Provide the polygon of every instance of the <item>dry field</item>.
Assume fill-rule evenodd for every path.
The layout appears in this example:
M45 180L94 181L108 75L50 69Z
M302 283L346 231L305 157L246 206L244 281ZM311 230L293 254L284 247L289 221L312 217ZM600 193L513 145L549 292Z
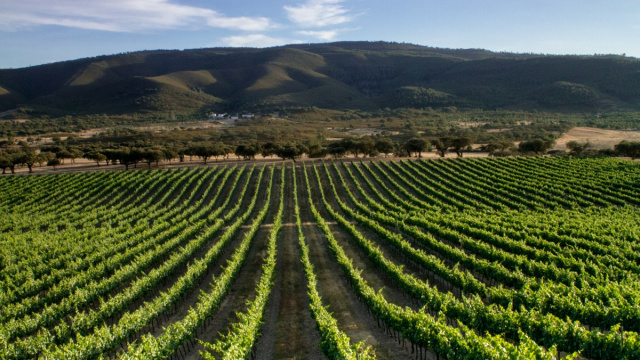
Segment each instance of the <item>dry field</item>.
M585 142L589 141L594 149L600 149L613 148L613 146L624 140L635 141L640 141L640 131L626 130L610 130L587 127L575 127L566 133L557 140L554 149L559 150L566 150L566 144L571 141Z

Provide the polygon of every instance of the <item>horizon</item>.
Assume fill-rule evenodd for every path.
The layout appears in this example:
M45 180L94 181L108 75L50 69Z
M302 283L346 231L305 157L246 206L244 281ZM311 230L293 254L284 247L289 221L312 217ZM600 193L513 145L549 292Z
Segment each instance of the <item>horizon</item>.
M249 49L253 50L274 49L285 47L304 45L310 46L315 45L323 45L345 43L379 43L394 44L423 47L432 49L445 50L458 50L462 51L469 50L486 51L497 54L529 55L543 57L624 57L626 58L640 60L640 57L631 56L627 54L604 53L584 54L554 54L546 53L524 52L497 51L481 48L463 48L441 47L404 42L377 40L337 40L339 41L304 43L294 43L270 46L266 47L257 47L247 46L243 47L223 46L176 49L163 48L153 49L145 49L102 54L66 59L21 67L14 67L0 68L0 70L14 70L48 65L63 62L69 62L81 60L146 52L179 51L189 51L213 49Z
M347 41L392 42L447 49L480 49L498 53L549 55L612 55L640 57L640 24L640 2L628 0L612 2L597 0L586 3L576 0L567 0L560 3L549 0L531 2L492 0L454 0L444 3L410 0L389 5L387 0L278 0L267 3L238 0L232 3L198 0L113 0L108 3L94 0L78 5L78 0L23 0L19 2L5 1L0 18L0 46L4 50L0 58L0 69L20 68L64 61L142 51L165 50L182 50L227 47L264 48L308 43L315 44Z

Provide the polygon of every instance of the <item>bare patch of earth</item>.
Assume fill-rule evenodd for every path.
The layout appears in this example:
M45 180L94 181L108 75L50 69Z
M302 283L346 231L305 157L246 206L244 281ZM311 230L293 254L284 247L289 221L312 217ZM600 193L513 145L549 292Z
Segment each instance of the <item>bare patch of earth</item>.
M559 150L566 150L566 144L571 141L577 141L582 143L588 141L593 149L600 149L613 148L613 146L624 140L633 141L640 141L640 131L630 130L611 130L588 127L575 127L566 133L557 140L554 149Z

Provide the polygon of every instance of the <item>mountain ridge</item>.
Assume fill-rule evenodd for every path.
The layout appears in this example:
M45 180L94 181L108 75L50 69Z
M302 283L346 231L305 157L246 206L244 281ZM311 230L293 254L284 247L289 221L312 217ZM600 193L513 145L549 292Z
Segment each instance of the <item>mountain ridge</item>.
M319 44L296 44L267 48L214 48L179 50L150 50L80 59L16 69L0 69L0 111L26 106L46 112L77 114L105 113L114 114L166 112L201 113L242 109L257 111L293 106L313 106L336 109L412 107L416 108L452 106L491 109L501 108L593 112L625 109L640 110L640 59L621 56L550 55L498 53L480 49L447 49L400 43L378 42L335 42Z

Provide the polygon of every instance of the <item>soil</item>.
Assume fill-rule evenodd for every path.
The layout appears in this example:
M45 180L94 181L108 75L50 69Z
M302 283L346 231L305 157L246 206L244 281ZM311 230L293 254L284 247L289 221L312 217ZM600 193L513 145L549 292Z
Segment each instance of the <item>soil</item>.
M205 342L214 343L221 335L226 334L231 330L232 324L238 321L236 314L246 310L246 304L255 297L255 286L262 274L262 266L267 255L268 236L271 228L263 225L254 236L246 259L227 294L219 307L211 317L210 325L202 328L197 333L197 339ZM266 169L261 192L263 196L260 196L252 215L245 224L251 224L264 204L266 200L266 187L268 183L268 171ZM272 201L262 225L273 223L278 207L277 201ZM199 352L205 350L201 344L194 342L194 348L190 349L185 359L201 359ZM278 199L279 193L278 183L279 172L276 170L272 192L272 199ZM235 237L238 245L246 232L242 230ZM209 283L205 281L206 287L204 291L209 291ZM218 267L222 266L227 262L222 262ZM193 303L198 300L196 296ZM201 291L197 291L198 296Z
M145 334L149 333L156 336L162 333L164 328L182 319L188 312L191 307L196 304L201 293L210 291L210 279L219 275L242 238L246 230L241 229L224 249L219 256L208 268L205 274L194 288L182 297L173 309L154 320L153 324L149 326L135 336L131 337L129 342L134 340ZM168 290L188 269L188 265L183 265L173 274L169 280L164 282L154 291L143 300L147 301L151 301L159 292ZM215 236L196 252L195 256L188 262L190 264L204 256L210 247L217 243L223 231L219 231ZM249 252L247 261L257 262L261 262L263 257L259 256L255 251L255 242L259 239L258 236L261 230L260 229ZM249 224L255 217L258 210L264 203L264 198L257 203L252 215L247 221ZM253 195L250 191L243 200L243 204L245 208ZM131 311L135 311L142 303L138 302L127 310ZM251 272L246 270L247 263L245 263L241 272L237 275L240 276L244 273ZM236 189L243 187L246 181L251 181L251 179L242 181L242 178ZM226 200L221 197L215 202L220 203ZM233 201L227 206L230 208L236 205ZM244 306L245 300L237 302L237 304ZM267 182L263 176L263 182L262 186L266 186ZM234 293L234 288L228 293L230 294ZM223 301L222 308L227 300ZM252 179L255 180L256 173ZM206 332L201 336L206 336Z
M307 242L310 249L310 258L314 266L318 282L318 290L325 305L336 319L339 327L351 339L353 343L362 342L366 345L373 347L378 359L412 359L410 351L401 347L391 336L387 335L357 296L329 247L328 242L321 231L317 226L306 226L304 229ZM315 223L308 202L308 195L306 190L300 190L301 219L303 223ZM334 233L339 242L344 242L340 229ZM299 171L300 177L298 183L301 184L300 188L305 189L304 180ZM314 203L321 209L320 200L314 195Z
M626 130L610 130L587 127L575 127L567 132L557 140L553 150L567 150L566 144L571 141L577 141L583 143L588 141L593 149L610 149L623 140L634 141L640 141L640 131Z
M300 249L297 239L297 230L295 223L292 178L291 172L288 168L285 189L285 194L293 194L285 197L285 202L283 224L278 246L278 258L273 292L265 316L265 322L261 331L262 335L259 340L255 350L258 359L307 359L311 360L325 359L319 347L320 335L309 309L309 298L307 294L307 286L300 257Z
M212 343L228 332L233 323L237 321L236 313L244 311L247 303L255 297L255 284L262 274L261 268L265 258L268 238L278 206L282 166L286 166L283 227L278 239L278 250L273 287L258 340L254 349L255 359L324 359L319 347L320 335L310 312L305 278L301 261L294 216L294 195L299 196L304 235L310 250L310 257L318 279L318 289L324 304L337 320L339 328L351 339L352 343L363 342L374 349L378 359L412 359L410 344L404 347L381 327L351 286L326 238L315 222L310 209L309 196L327 222L336 239L370 286L381 292L390 303L419 309L417 302L402 292L396 283L375 265L347 231L338 225L322 203L318 189L322 188L332 208L352 222L338 204L336 196L352 209L356 209L354 201L350 200L337 175L341 174L357 200L364 202L364 196L374 198L372 189L359 179L368 179L382 195L381 183L393 188L388 179L396 179L402 188L414 193L384 166L380 166L390 177L379 184L366 169L361 173L354 171L356 181L366 190L361 195L343 166L328 164L328 175L319 161L320 184L311 165L262 159L254 162L237 161L211 162L211 165L275 164L276 169L269 211L251 244L247 258L224 301L196 335L198 339ZM135 341L144 333L158 335L168 326L182 319L197 301L201 291L209 292L211 279L219 273L238 245L251 223L266 200L266 188L270 169L266 169L258 195L258 202L250 217L194 289L182 299L171 313L159 317L154 324L128 340ZM432 274L423 266L406 259L380 236L362 225L353 223L357 230L379 247L390 261L405 265L405 271L436 286L442 291L450 291L452 286ZM189 186L183 185L185 192L178 200L176 192L165 200L164 205L177 198L179 203L195 193L189 204L202 196L208 181L204 171L198 176L203 180L200 185L194 180ZM231 195L230 208L234 206L238 195L229 191L235 175L232 174L222 190L222 195L209 207L217 208ZM258 169L249 180L245 173L238 183L236 191L249 181L249 191L243 200L241 213L245 210L254 192ZM195 341L181 349L181 358L198 359L204 347ZM166 291L188 268L184 264L165 283L158 286L157 291ZM198 250L189 263L202 257L208 248L218 240L221 230ZM297 167L298 194L293 194L291 165ZM308 193L301 166L306 166L313 191ZM405 233L400 232L407 241L417 248L423 247ZM194 166L200 162L170 165L181 167ZM329 175L336 186L336 195L329 185ZM372 172L385 179L380 170L372 167ZM152 195L148 194L135 200L139 203ZM158 294L153 293L141 300L148 301ZM142 305L136 303L127 310L132 311ZM393 226L383 225L388 230L398 232ZM413 171L401 176L409 180ZM124 290L125 284L110 295ZM138 190L129 189L133 198ZM471 274L484 281L478 274Z

